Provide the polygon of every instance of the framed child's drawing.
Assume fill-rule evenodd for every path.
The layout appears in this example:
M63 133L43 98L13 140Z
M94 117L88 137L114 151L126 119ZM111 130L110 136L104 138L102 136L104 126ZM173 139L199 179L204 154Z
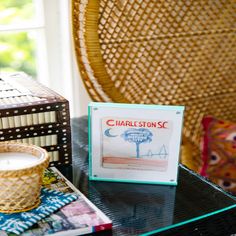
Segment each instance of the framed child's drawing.
M90 165L89 176L90 180L113 181L158 184L164 184L177 185L177 180L178 164L182 130L184 106L170 106L148 105L132 104L110 103L99 103L93 102L89 104L89 159Z

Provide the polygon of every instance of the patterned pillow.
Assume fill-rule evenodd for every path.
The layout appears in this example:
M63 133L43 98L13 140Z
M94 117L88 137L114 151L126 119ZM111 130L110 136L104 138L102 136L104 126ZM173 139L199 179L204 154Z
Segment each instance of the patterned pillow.
M202 154L202 158L203 164L201 169L200 174L209 178L213 182L217 184L226 190L236 194L236 123L228 121L219 120L212 117L205 117L202 121L204 132Z

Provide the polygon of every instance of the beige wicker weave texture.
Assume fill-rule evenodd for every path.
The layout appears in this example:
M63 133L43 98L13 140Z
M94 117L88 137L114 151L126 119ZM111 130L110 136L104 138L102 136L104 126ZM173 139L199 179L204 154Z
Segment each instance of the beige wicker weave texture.
M49 163L49 157L47 151L37 146L32 145L15 143L11 142L2 142L0 145L0 153L9 152L20 152L27 153L42 159L38 164L28 168L13 170L0 170L0 212L7 213L13 213L26 211L34 208L38 206L40 202L40 192L42 184L42 180L43 172Z
M199 146L201 134L200 121L204 115L213 115L218 118L236 121L236 105L235 101L236 93L235 71L236 45L235 41L236 31L236 0L227 0L210 1L202 0L198 1L184 0L179 1L129 0L73 0L73 24L75 48L78 62L84 83L92 99L96 101L105 101L152 104L177 104L186 106L184 129L184 137L195 148L194 156L199 159Z

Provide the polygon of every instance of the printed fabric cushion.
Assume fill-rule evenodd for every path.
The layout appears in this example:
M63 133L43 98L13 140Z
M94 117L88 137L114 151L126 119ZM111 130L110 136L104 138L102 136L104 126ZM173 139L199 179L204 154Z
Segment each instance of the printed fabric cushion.
M203 164L200 173L201 175L205 176L218 185L224 189L232 193L236 194L236 123L228 121L219 120L212 117L205 117L202 121L204 132L202 151L202 158Z

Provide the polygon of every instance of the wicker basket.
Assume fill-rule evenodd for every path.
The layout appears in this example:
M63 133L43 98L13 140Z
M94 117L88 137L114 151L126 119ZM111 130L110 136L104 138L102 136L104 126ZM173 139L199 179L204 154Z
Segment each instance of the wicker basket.
M49 157L47 151L38 146L25 144L15 143L9 143L0 143L0 153L7 153L11 152L18 153L26 153L34 156L39 159L36 164L25 168L6 170L0 169L0 212L9 213L20 212L29 210L34 208L38 206L40 202L40 193L42 182L42 177L44 169L48 166L49 162Z

